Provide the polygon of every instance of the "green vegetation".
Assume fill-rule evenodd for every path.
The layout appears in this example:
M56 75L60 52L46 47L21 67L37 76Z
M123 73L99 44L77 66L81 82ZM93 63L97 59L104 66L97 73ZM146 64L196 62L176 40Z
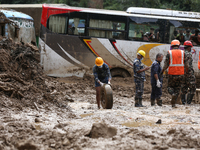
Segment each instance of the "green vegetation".
M102 0L104 9L121 10L125 10L129 7L144 7L153 8L170 9L174 10L191 11L200 12L200 0L183 0L179 1L175 0ZM94 2L97 0L8 0L1 0L0 3L3 4L25 4L44 3L61 3L66 4L72 6L88 7L90 2L96 3Z

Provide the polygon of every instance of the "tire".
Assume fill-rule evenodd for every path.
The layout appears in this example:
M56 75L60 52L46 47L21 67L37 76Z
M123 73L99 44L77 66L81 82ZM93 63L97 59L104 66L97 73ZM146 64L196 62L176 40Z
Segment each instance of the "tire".
M114 77L123 77L124 78L132 76L128 73L129 72L125 70L120 68L118 69L114 68L116 69L112 69L111 72L111 76Z
M112 109L113 105L113 93L110 85L108 84L104 84L101 88L101 104L104 109Z

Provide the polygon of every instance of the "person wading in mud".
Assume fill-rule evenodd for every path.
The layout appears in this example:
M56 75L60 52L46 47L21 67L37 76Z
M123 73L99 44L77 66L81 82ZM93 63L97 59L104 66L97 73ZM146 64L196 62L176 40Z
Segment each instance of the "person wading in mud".
M101 86L103 86L103 83L110 84L111 79L111 75L110 70L107 64L106 65L101 57L97 57L95 60L95 64L93 68L93 73L95 81L96 93L96 99L98 107L98 109L100 109L100 105L101 93Z
M136 89L135 94L135 107L145 107L142 104L142 98L144 86L145 76L145 71L151 68L149 67L144 67L144 66L141 61L142 61L142 60L145 56L145 52L143 50L139 50L137 54L137 58L135 59L133 64L134 78L135 85Z
M162 89L163 75L159 76L161 72L162 69L160 63L161 63L163 59L163 55L160 53L159 52L156 56L156 60L152 63L151 68L151 85L152 89L151 96L151 106L154 106L155 104L155 100L157 101L157 105L162 106L162 102L161 97L162 93Z
M166 58L164 64L163 70L161 72L160 76L162 75L164 71L168 68L168 93L172 95L172 99L171 101L172 107L175 107L175 104L179 94L182 84L184 76L184 67L187 74L188 72L188 62L184 53L184 51L179 49L180 44L179 40L173 40L171 43L172 50L169 50L166 56Z
M183 83L183 87L181 89L181 100L183 105L185 105L185 103L190 104L191 104L193 97L196 91L196 79L194 73L194 71L192 63L193 61L192 56L191 49L193 46L191 41L185 41L183 45L184 45L185 53L186 58L189 64L189 66L188 73L186 73L184 79ZM186 99L186 95L188 91L188 87L189 88L189 92L187 96L187 102Z

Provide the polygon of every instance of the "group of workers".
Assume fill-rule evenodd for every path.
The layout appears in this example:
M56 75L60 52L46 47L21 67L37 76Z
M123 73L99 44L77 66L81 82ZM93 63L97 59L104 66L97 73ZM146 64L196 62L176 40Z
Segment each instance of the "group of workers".
M191 104L194 95L196 90L196 81L194 73L192 61L193 61L192 56L191 49L193 46L190 40L184 42L184 50L179 49L180 44L180 40L173 40L171 43L171 50L168 50L165 60L163 70L160 63L162 62L163 58L163 54L159 53L156 56L155 60L150 67L145 67L141 62L145 57L146 53L142 50L138 50L137 57L133 63L134 78L135 86L135 107L144 107L142 103L142 99L144 87L145 75L145 71L151 69L151 85L152 89L151 94L151 106L155 106L155 102L158 106L162 106L162 100L161 98L162 94L163 74L167 68L168 70L168 93L172 96L171 103L172 107L175 107L176 102L181 90L181 100L183 105L187 104ZM101 57L97 57L95 61L95 65L93 68L93 72L95 79L96 97L98 108L100 108L100 101L101 97L100 93L103 83L110 84L111 78L111 74L108 65L104 63L103 59ZM188 91L189 88L189 93ZM186 96L187 93L187 98Z

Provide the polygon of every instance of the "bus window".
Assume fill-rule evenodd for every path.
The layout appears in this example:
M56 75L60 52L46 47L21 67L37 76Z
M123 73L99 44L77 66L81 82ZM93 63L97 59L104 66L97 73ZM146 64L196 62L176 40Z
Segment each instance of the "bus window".
M89 28L90 26L89 31L89 36L108 38L112 38L112 31L110 30L105 30L108 29L112 29L112 21L102 20L100 20L90 19Z
M84 35L85 31L85 19L75 18L71 18L69 19L68 28L68 34L73 35Z
M193 44L193 45L198 46L196 45L200 45L200 37L198 27L198 23L182 21L169 20L168 23L168 27L167 29L169 34L170 35L166 35L165 39L167 40L164 40L169 42L167 43L171 43L171 41L175 39L179 40L182 45L186 40L191 40ZM169 36L169 39L168 37Z
M54 16L50 16L49 19L49 25L48 23L49 30L55 33L62 33L60 34L66 33L66 28L65 30L66 26L66 18L67 20L66 16L52 15Z
M159 29L159 25L153 24L138 24L131 22L129 25L129 39L142 41L153 42L159 42L160 40Z
M90 19L89 28L88 27L89 31L89 36L98 37L107 38L124 39L125 39L125 23L121 22L106 20L102 20Z
M113 30L117 30L118 31L113 31L112 34L113 38L118 39L125 39L125 32L121 32L121 31L125 31L125 23L117 22L113 22L112 25Z

